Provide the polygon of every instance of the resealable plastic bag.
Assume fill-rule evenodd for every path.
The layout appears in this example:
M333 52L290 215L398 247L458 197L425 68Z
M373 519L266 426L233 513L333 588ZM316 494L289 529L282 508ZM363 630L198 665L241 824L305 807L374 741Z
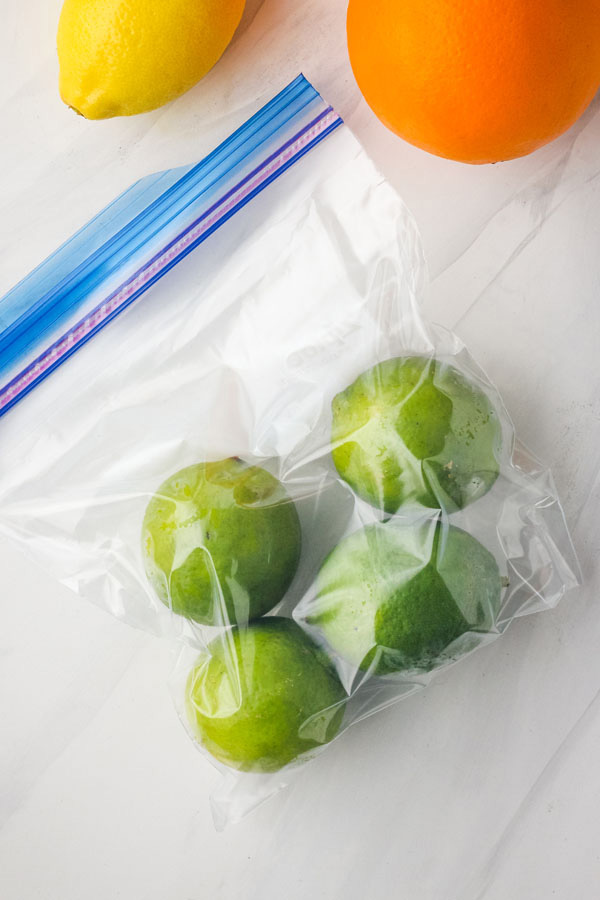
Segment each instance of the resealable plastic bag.
M578 581L578 568L551 474L518 443L498 392L456 336L425 321L419 307L426 282L420 239L409 212L337 116L301 76L200 163L146 177L117 199L0 301L0 528L66 585L134 626L181 640L183 650L172 682L176 704L193 740L226 777L212 800L218 826L234 821L282 785L351 724L425 686L436 671L499 636L515 617L553 607Z

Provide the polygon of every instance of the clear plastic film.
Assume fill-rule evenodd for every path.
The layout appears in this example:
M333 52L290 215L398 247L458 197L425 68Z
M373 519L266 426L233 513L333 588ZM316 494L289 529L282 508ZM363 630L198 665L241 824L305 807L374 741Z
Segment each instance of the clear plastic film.
M578 580L578 568L551 474L517 442L501 397L457 337L425 321L418 307L426 277L419 238L411 215L344 126L304 79L299 79L248 123L200 166L154 176L126 202L117 201L123 221L101 214L102 235L93 228L70 245L77 251L41 266L46 299L31 319L27 282L0 303L8 380L0 396L22 399L1 421L0 528L73 590L132 624L183 642L172 689L181 719L200 749L225 775L212 803L218 827L241 818L355 722L425 686L437 671L501 635L515 617L551 608ZM192 172L203 178L191 201L182 203ZM38 379L37 360L43 360L53 377Z

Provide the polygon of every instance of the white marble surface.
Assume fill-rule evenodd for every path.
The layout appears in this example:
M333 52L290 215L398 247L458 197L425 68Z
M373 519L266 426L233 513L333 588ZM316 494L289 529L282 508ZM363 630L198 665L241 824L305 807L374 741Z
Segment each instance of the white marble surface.
M503 638L447 672L431 688L352 730L308 768L294 786L221 835L214 832L206 796L218 776L194 749L174 715L166 683L172 664L171 647L108 617L55 584L12 546L0 541L2 631L0 641L0 896L9 900L110 900L203 900L408 898L423 900L596 900L600 889L600 769L597 764L600 735L600 612L598 608L600 532L600 109L598 99L568 135L529 158L502 165L473 168L435 159L397 140L376 121L356 92L345 55L344 0L254 0L233 46L204 83L163 111L132 119L87 124L60 106L53 49L58 0L2 0L0 112L4 126L0 155L0 294L111 197L141 174L201 157L255 106L256 96L273 94L301 69L337 108L416 214L432 273L426 308L434 319L456 329L501 389L521 438L553 468L587 583L554 611L516 622Z

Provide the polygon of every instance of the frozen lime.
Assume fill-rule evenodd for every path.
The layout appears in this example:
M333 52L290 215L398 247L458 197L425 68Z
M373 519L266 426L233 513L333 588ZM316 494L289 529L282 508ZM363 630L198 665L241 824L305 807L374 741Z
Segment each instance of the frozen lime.
M280 769L301 754L328 742L337 734L342 720L346 694L329 659L293 620L277 617L268 617L243 628L235 627L225 632L211 643L189 675L186 690L186 706L187 716L195 736L211 754L226 765L245 771L270 772Z
M306 616L308 623L318 627L332 649L351 664L365 670L372 666L377 675L408 669L430 669L453 653L452 643L468 632L487 632L492 628L499 608L502 584L497 564L492 554L473 537L461 529L429 522L418 526L389 522L369 526L350 535L339 543L325 560L317 578L317 596Z
M338 472L357 494L376 507L393 514L406 502L453 511L464 507L488 491L498 476L501 444L501 427L496 411L486 394L453 366L424 356L388 359L365 372L333 400L332 455Z
M250 466L235 457L224 460L193 465L174 474L161 485L148 505L143 524L143 546L147 576L161 600L177 613L206 624L244 623L268 612L282 599L294 576L299 559L301 544L300 524L295 506L278 479L259 466Z

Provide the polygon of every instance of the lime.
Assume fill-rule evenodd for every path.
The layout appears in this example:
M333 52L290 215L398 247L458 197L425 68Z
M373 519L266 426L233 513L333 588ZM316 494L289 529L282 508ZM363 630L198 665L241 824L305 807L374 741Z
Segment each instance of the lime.
M148 505L144 518L142 536L146 570L149 579L161 600L175 612L205 624L245 623L266 613L282 599L294 576L299 560L301 545L300 524L295 506L278 479L259 466L250 466L235 457L215 462L202 462L175 473L162 484Z
M489 490L498 476L501 444L501 428L497 413L486 394L453 366L426 357L406 357L387 360L364 372L333 400L332 455L338 472L357 494L374 506L393 514L406 502L454 511L476 500Z
M372 664L377 675L408 669L430 669L443 660L454 641L469 632L486 632L492 629L500 603L501 580L497 564L492 554L473 537L459 528L431 523L416 526L390 522L371 525L348 536L338 544L325 560L317 578L317 596L306 618L308 623L318 627L333 650L353 665L366 671Z
M244 628L234 627L212 642L189 674L186 691L186 712L195 736L215 758L227 765L244 771L271 772L280 769L301 754L328 742L337 734L343 717L345 692L329 659L293 620L277 617L267 617Z

